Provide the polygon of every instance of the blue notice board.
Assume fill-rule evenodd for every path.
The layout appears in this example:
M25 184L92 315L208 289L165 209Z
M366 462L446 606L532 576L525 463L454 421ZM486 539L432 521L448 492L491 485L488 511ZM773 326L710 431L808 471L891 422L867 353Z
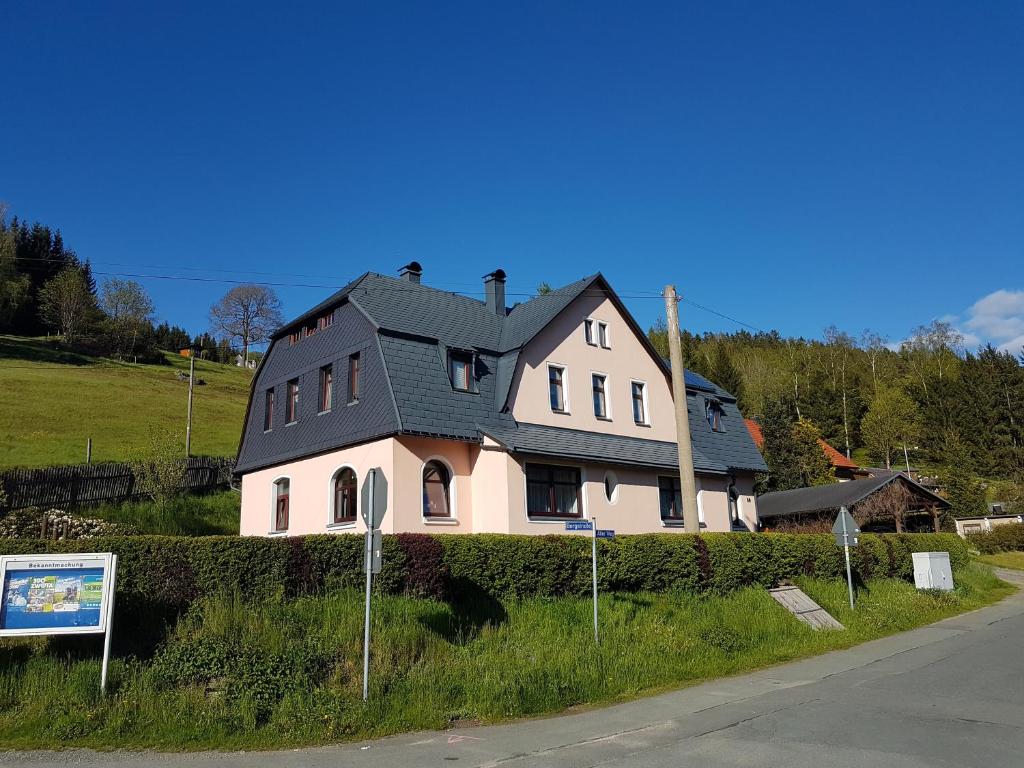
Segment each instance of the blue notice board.
M5 557L0 565L2 588L0 592L0 635L84 633L102 632L106 629L107 606L111 590L109 556L87 554L75 557L63 555L41 556L37 555Z
M593 527L591 521L567 521L565 524L565 531L590 531Z

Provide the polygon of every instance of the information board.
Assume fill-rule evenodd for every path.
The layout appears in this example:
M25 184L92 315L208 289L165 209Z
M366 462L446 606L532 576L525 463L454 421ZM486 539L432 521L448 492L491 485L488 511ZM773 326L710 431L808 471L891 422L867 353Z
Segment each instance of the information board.
M107 626L112 587L112 559L110 554L83 554L79 555L29 555L0 557L0 636L105 633Z

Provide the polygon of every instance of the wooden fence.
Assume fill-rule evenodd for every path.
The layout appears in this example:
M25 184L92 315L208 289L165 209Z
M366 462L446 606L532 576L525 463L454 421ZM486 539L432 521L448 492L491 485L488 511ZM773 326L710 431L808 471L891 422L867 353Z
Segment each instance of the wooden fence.
M17 469L0 472L0 485L6 493L8 508L13 510L28 507L48 507L69 508L107 501L124 501L140 495L135 486L135 477L130 463L99 463L95 464L67 465L36 469ZM182 490L186 492L199 492L228 486L235 462L229 458L196 457L185 460L186 468Z

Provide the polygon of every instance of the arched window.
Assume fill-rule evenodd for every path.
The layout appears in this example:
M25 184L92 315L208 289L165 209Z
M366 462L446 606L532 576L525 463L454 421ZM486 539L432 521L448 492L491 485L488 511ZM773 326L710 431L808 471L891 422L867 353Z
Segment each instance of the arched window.
M278 480L274 484L274 532L283 532L287 531L289 524L289 508L290 482L288 478L283 478Z
M353 469L346 467L336 474L334 482L333 513L333 520L334 524L351 523L356 522L357 510L357 476Z
M450 494L451 476L447 467L440 460L431 460L424 465L423 474L423 517L428 518L448 518L452 516L451 511Z

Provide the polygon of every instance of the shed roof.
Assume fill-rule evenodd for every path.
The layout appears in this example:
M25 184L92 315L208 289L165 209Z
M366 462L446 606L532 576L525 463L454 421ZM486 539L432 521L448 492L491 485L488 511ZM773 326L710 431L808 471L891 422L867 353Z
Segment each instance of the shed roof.
M950 506L947 501L921 486L902 473L896 472L890 475L770 493L757 497L758 516L763 519L820 512L854 505L893 482L903 482L926 503L935 504L944 508Z

